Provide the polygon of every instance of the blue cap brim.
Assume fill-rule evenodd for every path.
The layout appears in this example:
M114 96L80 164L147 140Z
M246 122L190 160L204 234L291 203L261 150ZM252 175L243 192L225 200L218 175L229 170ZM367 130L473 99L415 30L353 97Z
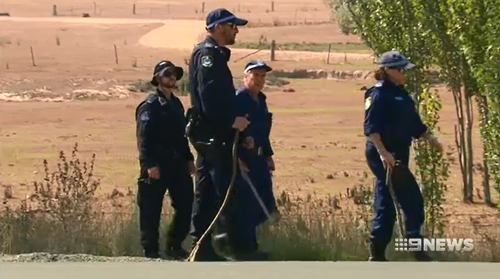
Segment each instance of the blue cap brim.
M249 21L241 18L235 18L229 22L236 24L238 26L245 26L248 22Z
M266 65L262 66L253 66L255 67L250 66L246 68L245 68L244 72L246 72L257 69L263 69L267 72L269 72L273 70L270 66Z

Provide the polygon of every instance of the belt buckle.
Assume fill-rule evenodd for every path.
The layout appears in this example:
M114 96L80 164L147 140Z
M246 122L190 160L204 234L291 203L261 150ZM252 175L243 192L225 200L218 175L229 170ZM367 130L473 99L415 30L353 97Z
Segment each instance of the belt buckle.
M260 156L264 155L263 154L263 150L262 147L258 147L257 151L257 155Z

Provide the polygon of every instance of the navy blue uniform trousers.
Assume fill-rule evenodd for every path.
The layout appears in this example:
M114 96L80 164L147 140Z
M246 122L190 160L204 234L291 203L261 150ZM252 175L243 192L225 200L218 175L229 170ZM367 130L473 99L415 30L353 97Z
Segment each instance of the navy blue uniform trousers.
M227 144L220 148L216 155L212 154L208 156L198 155L196 162L197 169L195 189L195 201L193 209L191 235L196 242L208 228L220 208L225 197L232 178L232 148L231 144ZM237 223L245 221L238 212L238 203L241 192L237 187L233 187L233 191L224 210L222 211L217 224L222 230L227 232L228 241L231 248L236 251L244 249L244 241L241 240L242 233L240 231L243 227ZM210 235L204 238L199 248L201 253L209 251L206 249L213 249ZM239 168L237 168L237 176L239 173Z
M390 243L396 219L396 213L393 200L386 182L386 170L373 143L368 142L365 153L368 165L370 169L376 178L374 192L374 216L372 224L372 230L370 234L370 241L382 247L386 247ZM408 174L402 179L397 179L396 169L392 175L392 182L396 198L400 205L405 219L406 237L411 238L421 238L421 228L424 222L424 201L417 182L412 174ZM410 147L396 149L388 149L393 155L396 160L399 161L402 167L408 167Z
M189 232L193 200L193 186L192 179L189 172L187 161L183 160L179 162L160 165L160 178L157 180L148 179L147 170L142 169L138 182L137 202L140 209L140 221L141 243L145 250L149 252L158 252L158 246L160 221L164 197L168 190L174 212L172 221L167 232L167 245L173 248L179 248Z

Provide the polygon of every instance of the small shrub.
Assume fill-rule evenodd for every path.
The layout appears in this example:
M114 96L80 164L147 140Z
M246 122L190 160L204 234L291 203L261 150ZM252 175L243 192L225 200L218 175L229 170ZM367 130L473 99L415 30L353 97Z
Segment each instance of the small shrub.
M154 91L155 89L155 88L150 82L150 80L143 80L141 79L136 82L130 85L128 89L133 92L137 92L150 93Z
M56 170L51 171L47 160L43 161L45 176L43 180L35 182L33 192L17 206L6 201L4 210L0 212L0 254L14 254L40 252L63 254L83 253L101 256L138 256L142 254L136 208L134 200L130 200L129 206L120 206L126 211L115 212L110 209L117 209L104 203L105 197L98 197L97 193L100 188L100 181L94 177L95 155L91 156L90 162L83 162L77 157L78 147L76 143L69 159L61 150ZM344 260L366 260L368 256L366 241L369 232L372 213L371 203L372 195L371 188L362 179L360 184L347 191L346 195L321 197L311 195L305 196L296 196L285 190L276 196L279 214L258 229L260 245L263 249L270 251L274 260L323 260L327 261ZM478 224L473 232L480 244L475 244L476 250L469 253L450 253L436 256L443 261L498 261L500 257L500 247L495 240L499 233L498 228L481 226ZM411 259L408 254L394 252L394 247L392 243L387 250L388 257L395 260L406 260ZM162 225L170 221L170 208L168 199L165 199ZM122 195L115 195L106 199L118 199ZM165 225L160 236L165 237Z

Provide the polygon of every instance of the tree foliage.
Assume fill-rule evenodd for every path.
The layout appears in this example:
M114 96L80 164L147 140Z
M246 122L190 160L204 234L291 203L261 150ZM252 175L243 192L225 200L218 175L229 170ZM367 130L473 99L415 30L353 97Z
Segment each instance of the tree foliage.
M389 50L398 50L404 54L419 67L410 74L409 89L414 96L424 120L434 130L438 129L439 112L441 108L440 96L431 90L427 73L432 67L439 70L441 80L451 92L455 105L456 118L455 133L456 144L462 176L463 196L464 201L473 202L473 175L474 171L472 131L474 117L473 106L474 99L479 109L479 121L483 151L483 184L486 204L492 204L489 188L490 170L494 178L496 190L500 192L500 74L500 8L496 0L326 0L332 11L332 17L341 27L342 33L359 35L367 45L378 55ZM424 142L417 142L415 152L418 173L427 199L427 207L436 214L442 214L441 204L444 198L445 182L448 176L449 161L428 148Z

